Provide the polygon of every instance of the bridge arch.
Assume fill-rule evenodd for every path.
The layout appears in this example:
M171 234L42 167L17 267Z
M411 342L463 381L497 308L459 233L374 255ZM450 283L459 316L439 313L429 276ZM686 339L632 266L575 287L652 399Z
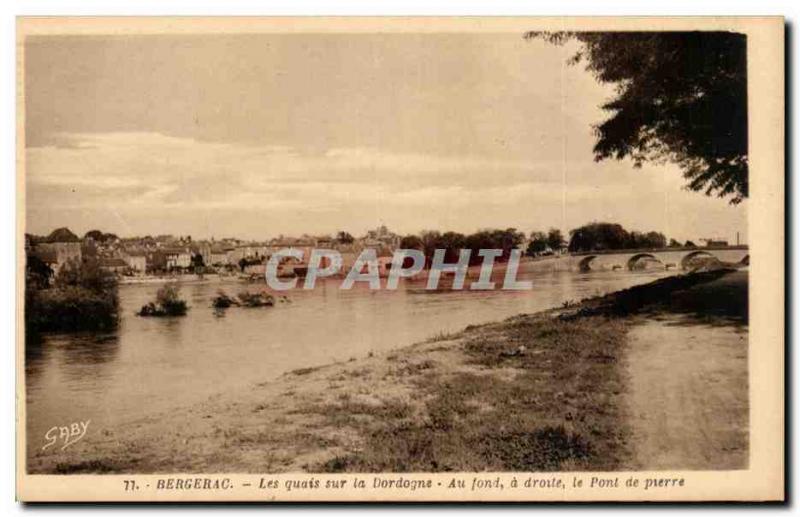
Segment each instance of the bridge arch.
M664 263L651 253L637 253L629 258L627 262L627 266L628 270L634 270L635 266L638 261L644 258L648 258L656 261L662 264Z
M696 250L691 252L684 256L681 260L681 268L685 270L687 269L690 262L695 258L699 257L716 258L716 256L707 251L701 250Z
M748 253L745 257L744 256L740 262L740 264L749 266L749 260L750 262L749 255Z
M581 259L578 265L579 271L584 272L591 271L591 263L598 255L590 255Z

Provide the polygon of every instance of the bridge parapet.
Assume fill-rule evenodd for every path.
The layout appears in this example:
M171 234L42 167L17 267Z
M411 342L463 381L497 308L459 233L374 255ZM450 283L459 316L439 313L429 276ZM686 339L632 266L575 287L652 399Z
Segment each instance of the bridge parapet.
M749 265L749 251L746 246L724 247L666 248L651 250L606 250L605 252L572 254L572 268L585 272L597 269L621 269L626 266L628 270L640 269L643 260L661 263L665 269L677 267L688 269L694 267L694 263L701 259L714 259L723 263L745 265Z
M617 254L621 255L643 253L655 253L691 251L697 251L748 250L749 245L734 245L730 246L711 246L705 247L701 246L689 247L645 248L627 249L604 250L573 252L568 254L571 256L602 255Z

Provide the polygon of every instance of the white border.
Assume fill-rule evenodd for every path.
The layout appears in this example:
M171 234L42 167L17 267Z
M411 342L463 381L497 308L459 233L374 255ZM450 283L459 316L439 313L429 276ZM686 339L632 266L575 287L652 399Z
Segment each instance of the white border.
M7 424L2 429L3 441L0 483L5 514L20 514L23 507L14 503L15 453L14 427L15 402L14 339L15 301L15 173L15 17L19 15L329 15L640 15L785 15L792 24L800 20L800 3L788 0L765 0L749 2L680 0L658 3L625 0L601 3L596 1L541 2L514 0L439 2L431 0L352 1L338 4L322 0L297 0L278 4L241 0L140 0L116 3L96 0L52 0L41 2L12 0L0 3L0 39L3 48L0 54L0 117L3 173L0 185L2 214L0 225L3 246L0 255L1 268L0 323L6 345L6 361L1 361L7 390L2 398ZM586 511L585 507L566 509L542 508L536 510L543 514ZM140 508L128 511L164 514L170 508L148 509ZM800 321L800 310L795 306L786 320ZM436 509L406 508L401 513L432 512ZM797 197L799 188L788 177L792 198ZM796 149L798 136L793 132L787 145ZM796 472L790 491L797 497L798 482ZM795 211L790 209L792 223L789 229L798 228ZM797 65L797 52L793 49L790 54L792 68ZM787 96L796 97L798 85L792 84ZM797 120L793 110L787 123L791 128ZM294 511L286 508L271 508L272 513ZM690 514L704 510L700 507L681 511ZM793 371L797 371L798 355L795 351ZM788 170L792 170L793 156L789 156ZM84 509L74 508L68 511L82 513ZM795 24L792 32L793 40L797 37ZM795 278L791 287L796 288L798 284ZM796 454L789 460L795 465ZM796 235L792 232L792 242L796 242ZM459 507L458 512L469 511ZM351 511L341 507L338 511Z

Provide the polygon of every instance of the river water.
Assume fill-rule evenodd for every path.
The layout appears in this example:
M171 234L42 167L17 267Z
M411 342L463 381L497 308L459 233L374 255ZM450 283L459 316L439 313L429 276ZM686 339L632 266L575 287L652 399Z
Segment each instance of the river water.
M534 287L528 291L457 291L425 292L421 283L403 283L397 291L361 289L338 290L339 280L318 281L315 291L290 291L290 301L270 308L232 308L220 313L211 308L211 301L221 287L231 294L261 287L215 278L182 284L181 293L191 306L187 316L178 318L142 318L135 315L136 310L155 297L159 284L120 285L121 321L119 328L110 333L50 334L28 350L26 360L27 411L28 437L34 441L51 427L90 418L95 429L113 428L126 422L201 401L216 393L230 393L276 377L290 370L357 358L411 344L442 333L458 331L468 325L500 320L516 314L534 312L643 283L675 273L660 268L643 271L605 270L582 273L549 270L521 272L520 278L532 280Z

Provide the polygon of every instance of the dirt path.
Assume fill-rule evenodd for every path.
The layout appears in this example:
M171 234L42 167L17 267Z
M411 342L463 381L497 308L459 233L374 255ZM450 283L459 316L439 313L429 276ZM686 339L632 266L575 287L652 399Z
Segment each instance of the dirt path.
M628 332L627 368L630 378L628 403L635 461L633 467L646 470L681 469L693 470L746 468L748 463L748 429L747 326L720 322L712 324L701 322L690 316L669 314L657 320L643 320Z

